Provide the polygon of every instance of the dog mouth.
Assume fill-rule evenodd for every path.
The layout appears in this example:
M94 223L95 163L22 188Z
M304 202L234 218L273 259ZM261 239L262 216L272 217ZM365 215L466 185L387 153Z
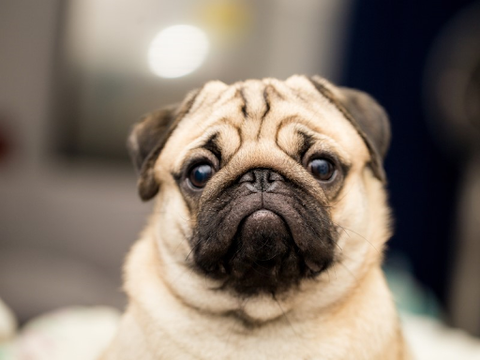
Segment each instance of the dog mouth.
M275 187L275 191L264 191L252 192L249 187L239 186L231 191L218 194L209 205L209 211L199 211L197 230L192 240L195 268L206 275L220 281L219 289L232 290L237 294L248 296L263 293L278 294L298 285L302 279L315 277L332 264L336 231L324 207L312 200L311 196L282 182Z
M238 293L248 294L260 291L267 292L276 292L291 276L288 271L301 266L296 255L299 249L294 246L293 238L287 224L282 217L269 210L261 209L246 217L241 223L227 255L222 260L225 271L229 276L223 286L232 286Z

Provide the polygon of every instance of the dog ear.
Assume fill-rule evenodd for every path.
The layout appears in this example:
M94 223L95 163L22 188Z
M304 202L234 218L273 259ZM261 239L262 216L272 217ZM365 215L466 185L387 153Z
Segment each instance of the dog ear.
M335 105L352 124L356 129L366 144L371 156L371 167L376 177L386 183L386 176L383 167L383 161L389 148L391 136L389 119L384 109L369 95L361 91L343 87L336 87L319 77L314 77L310 79L317 90L325 96L329 101Z
M145 116L134 126L127 141L127 148L136 169L139 175L138 184L139 195L143 201L151 200L159 191L159 184L154 173L154 166L157 159L168 139L175 129L180 121L189 111L199 91L195 90L188 94L183 103L166 107Z
M390 125L388 117L384 109L369 95L360 91L343 87L339 87L340 90L343 96L340 100L343 105L356 121L360 127L373 144L379 156L384 160L390 144L391 136Z

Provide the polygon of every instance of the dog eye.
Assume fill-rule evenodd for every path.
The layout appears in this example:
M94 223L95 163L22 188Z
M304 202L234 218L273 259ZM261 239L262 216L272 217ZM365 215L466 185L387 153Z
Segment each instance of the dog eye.
M191 185L195 188L203 188L213 175L214 171L212 166L208 164L199 164L191 169L189 173L188 179Z
M336 173L334 164L330 161L326 159L320 158L318 159L314 159L308 163L308 168L309 172L318 180L323 181L328 181L332 179Z

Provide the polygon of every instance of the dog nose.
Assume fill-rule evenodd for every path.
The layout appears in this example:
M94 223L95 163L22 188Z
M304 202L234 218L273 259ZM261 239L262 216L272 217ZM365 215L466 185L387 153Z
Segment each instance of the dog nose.
M258 169L253 169L244 174L240 179L238 183L244 183L247 188L254 192L264 192L273 191L278 181L283 181L284 179L281 175L274 171L269 169L260 168Z

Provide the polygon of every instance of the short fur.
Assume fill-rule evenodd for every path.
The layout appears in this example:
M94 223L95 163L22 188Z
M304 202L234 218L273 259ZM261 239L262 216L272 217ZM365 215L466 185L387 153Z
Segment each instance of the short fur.
M140 174L139 192L144 201L156 196L156 206L148 225L128 256L125 267L125 288L130 301L116 336L102 360L210 359L310 359L401 360L408 358L394 304L380 267L385 243L390 236L390 216L385 193L385 176L382 165L390 139L388 120L382 108L368 95L354 90L339 88L319 77L294 76L283 82L275 79L249 80L228 86L220 82L209 82L201 89L191 93L181 105L155 113L136 125L129 140L129 148ZM334 180L320 181L311 174L311 160L326 157L335 167ZM203 189L196 188L188 181L193 167L209 163L215 172Z

